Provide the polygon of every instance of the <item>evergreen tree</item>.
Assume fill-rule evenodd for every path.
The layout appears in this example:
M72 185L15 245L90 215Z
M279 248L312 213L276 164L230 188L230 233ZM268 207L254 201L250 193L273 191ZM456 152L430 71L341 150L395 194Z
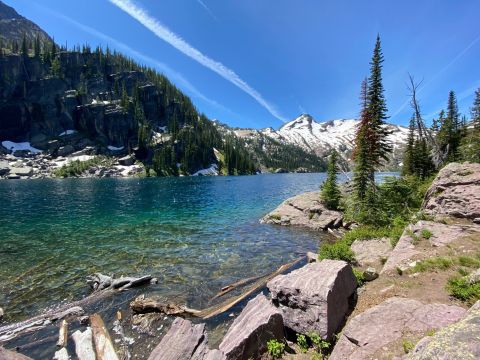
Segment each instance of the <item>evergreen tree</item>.
M461 133L459 115L455 91L450 91L448 99L447 110L445 120L440 124L441 126L437 136L440 147L446 156L447 161L454 161L458 159L458 149L461 138Z
M37 35L34 42L34 57L37 59L39 59L41 55L41 46L39 36Z
M25 33L22 40L21 51L21 53L24 58L27 58L28 56L28 46L27 41Z
M129 103L129 97L126 88L126 87L124 82L122 86L122 91L120 105L123 109L124 114L128 113Z
M473 105L471 109L471 115L472 117L471 122L472 126L470 129L466 128L464 138L462 139L459 153L461 154L461 159L472 162L480 162L480 88L475 93L475 97Z
M371 63L370 74L368 79L367 96L367 105L370 121L370 136L368 140L370 151L370 155L373 167L377 167L381 165L382 161L388 160L388 155L392 150L392 145L388 142L387 137L391 132L386 129L385 124L387 110L382 79L382 66L384 59L381 48L380 36L378 34Z
M478 89L477 89L475 93L475 97L473 105L471 109L472 124L475 129L480 130L480 88Z
M322 184L321 191L321 197L327 208L333 210L337 210L339 206L341 198L341 193L337 183L337 175L339 170L337 162L338 154L336 150L332 150L334 151L331 153L327 171L327 177L326 181Z
M414 161L415 133L416 126L415 125L415 117L412 115L409 126L409 131L406 148L404 153L403 162L402 175L410 175L414 174L415 170Z

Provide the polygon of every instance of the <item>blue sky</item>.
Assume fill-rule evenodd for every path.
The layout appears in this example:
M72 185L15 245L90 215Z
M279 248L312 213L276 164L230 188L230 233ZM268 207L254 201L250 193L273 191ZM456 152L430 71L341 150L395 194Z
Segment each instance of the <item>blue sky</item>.
M361 80L367 75L376 34L380 33L385 58L383 78L391 123L406 125L411 115L406 84L409 72L424 83L419 95L423 114L428 122L445 105L449 90L456 91L461 112L467 114L473 101L474 90L480 87L480 28L477 24L480 11L480 0L365 1L351 0L324 1L312 0L90 0L75 1L54 0L3 0L46 30L58 43L102 45L118 49L142 63L155 67L166 75L193 100L199 110L232 126L255 127L279 126L302 113L309 113L319 120L356 117L358 113L358 96Z

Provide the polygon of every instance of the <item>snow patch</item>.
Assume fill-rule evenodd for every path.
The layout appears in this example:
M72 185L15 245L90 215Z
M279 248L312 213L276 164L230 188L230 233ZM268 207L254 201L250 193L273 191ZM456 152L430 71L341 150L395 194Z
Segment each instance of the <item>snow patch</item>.
M12 153L18 150L27 150L34 154L38 154L42 152L41 150L35 148L30 145L30 142L23 142L17 143L10 141L2 141L2 146L6 148L7 149L12 151Z
M77 133L77 131L72 129L68 129L70 130L67 130L59 134L59 136L65 136Z
M212 164L209 168L203 169L200 170L193 174L191 175L193 176L197 176L201 175L202 176L217 176L218 174L218 168L217 164Z
M108 150L113 151L120 151L124 149L124 146L119 147L115 147L115 146L110 145L106 148L108 148Z

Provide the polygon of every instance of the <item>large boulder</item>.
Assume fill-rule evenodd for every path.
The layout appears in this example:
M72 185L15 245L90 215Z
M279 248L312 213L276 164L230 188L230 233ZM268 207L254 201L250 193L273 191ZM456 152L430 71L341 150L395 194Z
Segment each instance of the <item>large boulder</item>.
M480 359L480 300L468 311L465 317L458 322L450 325L438 331L432 336L428 336L422 339L416 346L413 351L404 358L411 360L420 360L441 359L446 360L469 359Z
M438 329L458 321L465 315L466 310L458 306L441 304L424 304L416 300L400 298L390 298L384 302L367 310L351 319L345 327L329 359L336 360L354 359L359 360L376 358L375 354L382 353L386 346L400 340L405 333L411 333L426 332L433 329ZM390 354L390 357L383 354L387 358L392 358L395 354Z
M10 171L9 165L7 161L0 161L0 176L2 176L7 175Z
M13 167L11 168L10 169L10 174L12 174L23 177L29 177L33 175L33 171L32 167L21 167L19 168Z
M217 350L209 350L207 343L207 335L205 331L205 324L198 324L194 325L191 321L180 318L177 318L173 321L172 326L152 352L148 358L150 360L176 360L180 359L189 360L219 360L224 359L223 354Z
M69 145L69 144L59 148L57 151L57 155L60 156L64 157L69 155L75 152L75 148L71 145Z
M130 155L128 155L119 159L118 160L119 164L123 166L130 166L134 164L135 162L135 158Z
M450 163L441 170L435 179L427 192L423 206L425 213L433 215L443 215L462 218L474 219L480 217L480 164L464 163Z
M275 339L281 340L284 336L283 319L280 311L271 304L263 294L259 294L258 296L250 300L239 316L234 321L218 348L225 354L227 360L236 360L257 359L266 351L266 345L268 340Z
M329 260L324 260L318 263L311 263L286 275L280 275L270 281L267 285L271 293L273 302L278 305L283 315L285 326L298 333L306 334L313 331L318 333L322 338L330 339L343 323L346 315L350 309L350 301L356 290L357 282L351 267L345 261Z
M316 230L326 230L329 228L337 228L342 225L343 217L340 212L326 209L320 198L320 193L318 192L310 192L301 194L286 200L274 210L261 219L262 223L274 224L288 226L300 226Z
M388 258L392 250L390 239L386 238L378 238L380 239L359 240L355 240L351 246L351 248L355 255L355 259L359 266L365 266L373 264L376 264L382 260Z

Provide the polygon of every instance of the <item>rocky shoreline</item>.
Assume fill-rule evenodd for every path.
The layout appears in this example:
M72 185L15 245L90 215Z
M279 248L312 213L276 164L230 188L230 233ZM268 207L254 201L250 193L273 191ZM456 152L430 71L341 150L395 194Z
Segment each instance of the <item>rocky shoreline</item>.
M309 254L307 264L288 273L287 266L266 283L267 295L262 292L250 291L250 300L234 320L215 349L210 349L205 323L197 320L207 313L220 314L217 310L200 311L173 304L162 304L154 299L138 298L130 306L144 317L150 313L160 316L168 315L176 317L171 326L147 358L152 360L169 359L223 360L271 359L267 352L273 339L284 346L285 351L281 359L309 359L320 354L312 349L300 348L297 335L318 336L330 350L329 359L441 359L480 358L480 301L470 306L449 296L445 289L446 281L457 270L445 268L441 271L425 269L419 270L420 265L447 258L465 262L480 256L480 228L478 216L480 209L480 164L449 164L440 172L427 194L423 208L429 218L408 225L393 248L388 239L357 240L352 246L356 261L355 267L342 260L318 260L314 254ZM261 221L279 225L295 225L323 231L345 225L341 213L333 214L325 211L318 199L318 193L308 193L287 200L271 213L265 216ZM7 359L27 359L18 354L0 348L0 353ZM95 333L95 322L86 320L82 334ZM98 344L91 337L86 340L85 348L98 353ZM470 282L480 282L479 269L474 269L473 273L464 277ZM355 272L363 272L366 285L359 284ZM67 349L63 348L58 358L66 358ZM111 344L112 358L116 360L115 346ZM240 287L247 283L241 281L234 285ZM82 347L76 350L78 358Z

